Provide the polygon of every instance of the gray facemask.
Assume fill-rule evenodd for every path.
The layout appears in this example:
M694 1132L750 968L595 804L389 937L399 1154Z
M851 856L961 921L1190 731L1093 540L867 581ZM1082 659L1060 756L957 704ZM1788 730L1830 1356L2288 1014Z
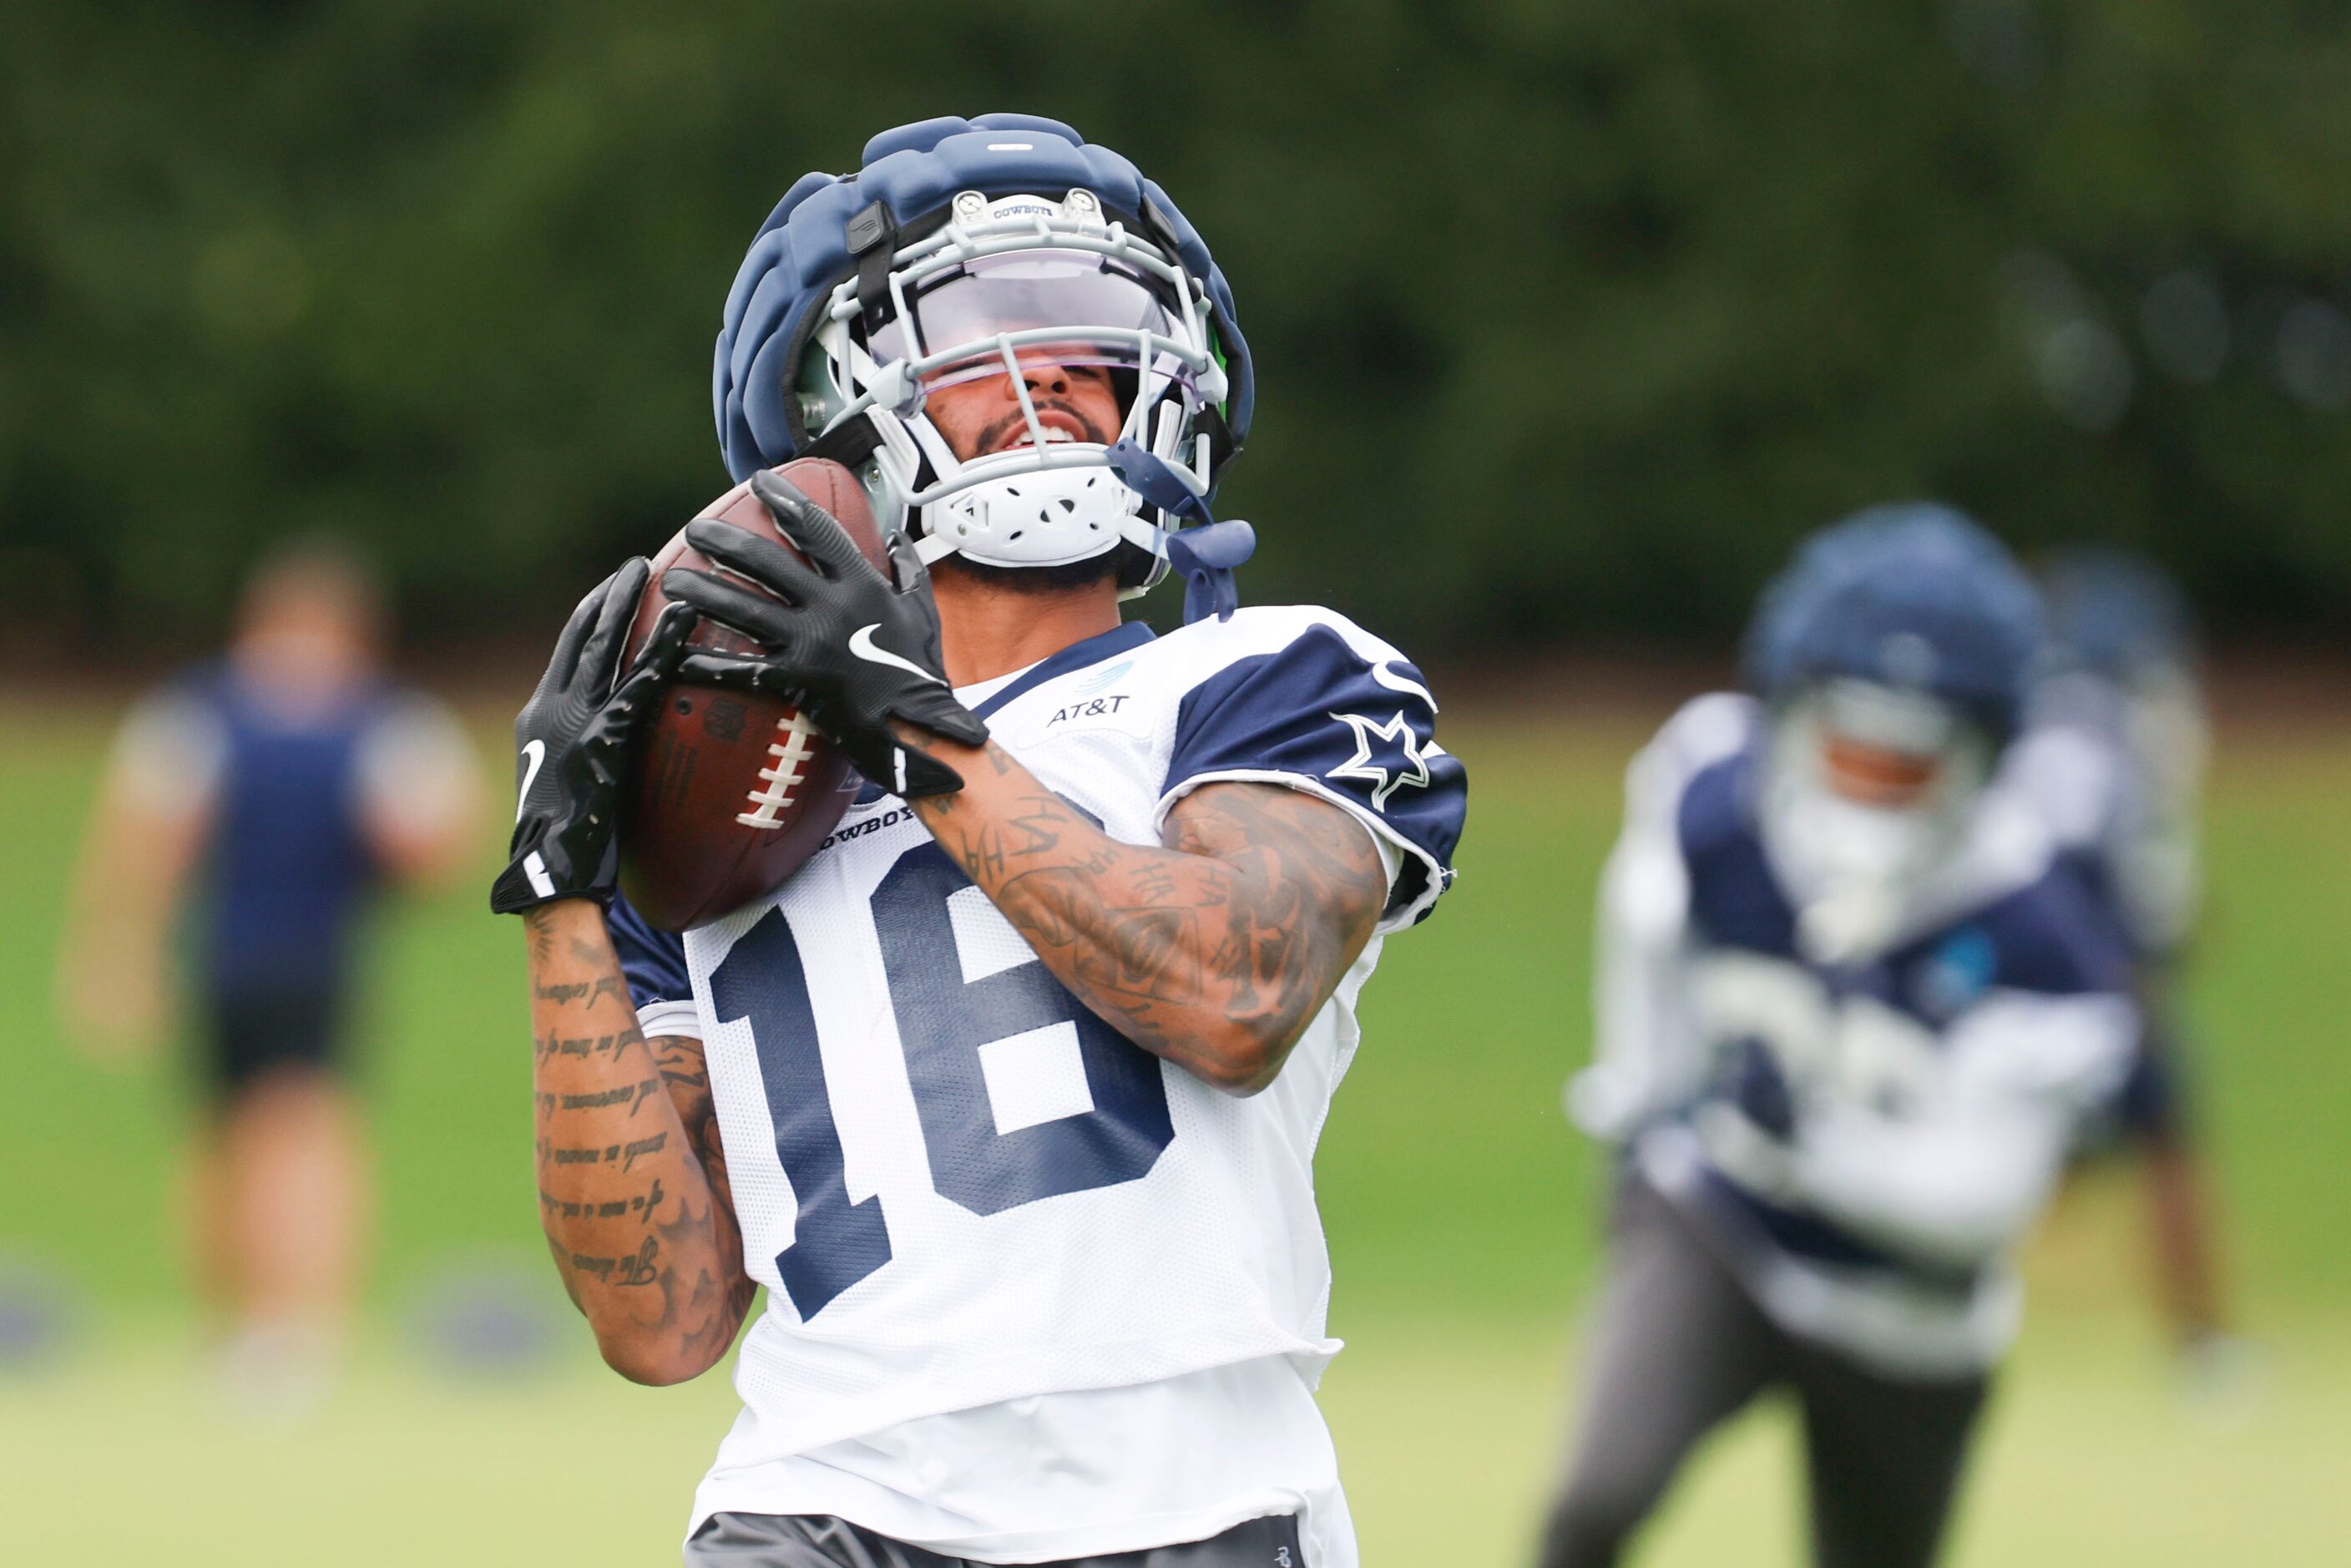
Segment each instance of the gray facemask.
M1884 949L1901 929L1921 890L1960 846L1990 774L1992 751L1989 739L1953 706L1920 692L1855 680L1834 680L1812 687L1776 714L1757 804L1765 850L1797 909L1799 946L1814 962L1844 963ZM1892 780L1855 775L1850 758L1882 758L1897 777Z

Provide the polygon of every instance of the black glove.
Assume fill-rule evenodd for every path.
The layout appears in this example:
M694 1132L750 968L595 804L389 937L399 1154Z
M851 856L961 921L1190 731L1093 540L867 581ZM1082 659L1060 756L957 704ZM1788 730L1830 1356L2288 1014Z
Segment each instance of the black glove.
M650 570L649 562L637 557L584 598L565 626L546 674L516 721L518 808L510 846L511 862L492 885L491 906L495 913L515 913L563 897L611 898L618 877L617 810L631 747L659 704L661 688L679 662L695 619L690 607L673 603L663 611L636 661L616 677L628 631Z
M782 531L809 558L805 563L778 544L716 520L696 520L686 527L687 542L713 561L778 596L774 600L708 572L673 568L661 580L664 593L764 645L765 656L694 652L678 667L682 681L796 700L870 781L907 799L953 792L964 782L954 768L897 739L888 722L896 718L968 747L987 743L986 725L956 699L943 671L938 616L924 566L903 533L888 541L894 581L873 569L836 519L773 472L761 472L749 484Z

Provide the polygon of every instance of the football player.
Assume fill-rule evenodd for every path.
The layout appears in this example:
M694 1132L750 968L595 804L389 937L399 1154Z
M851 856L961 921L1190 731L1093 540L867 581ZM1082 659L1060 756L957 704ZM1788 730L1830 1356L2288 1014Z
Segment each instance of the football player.
M1763 597L1744 652L1752 695L1708 695L1683 709L1630 767L1626 826L1604 873L1596 1063L1571 1084L1571 1114L1624 1154L1609 1270L1594 1320L1581 1435L1541 1549L1548 1568L1612 1563L1704 1434L1769 1388L1792 1390L1805 1418L1817 1562L1895 1568L1933 1559L1990 1372L2013 1333L2021 1303L2007 1255L2033 1221L2081 1123L2123 1080L2138 1037L2126 960L2098 909L2029 811L2005 808L1985 787L2015 729L2043 629L2037 592L1995 539L1948 507L1917 503L1872 509L1815 537Z
M483 804L478 759L450 713L425 695L390 685L380 669L385 615L377 584L360 561L329 540L285 545L253 572L226 657L181 674L141 700L123 725L88 834L60 966L60 1013L84 1053L117 1062L153 1051L165 1031L173 928L183 922L208 1116L197 1131L192 1209L199 1269L228 1329L222 1367L234 1396L291 1415L325 1390L357 1283L367 1202L364 1163L350 1106L347 1012L354 954L368 905L384 883L445 880L473 847Z
M1246 525L1208 521L1206 498L1249 430L1254 378L1224 277L1173 202L1123 158L1054 120L1002 114L919 122L876 137L852 176L807 175L764 225L733 287L717 347L716 410L724 453L809 558L709 525L688 536L723 571L668 573L673 606L616 682L621 639L648 572L633 561L581 604L517 732L524 756L514 860L493 904L526 913L536 1018L541 1207L559 1268L612 1366L646 1383L695 1376L731 1344L757 1284L768 1291L737 1365L743 1409L695 1498L685 1556L695 1565L1108 1562L1159 1568L1353 1563L1355 1546L1313 1385L1337 1345L1323 1331L1329 1275L1310 1168L1318 1131L1357 1042L1356 1003L1386 936L1420 921L1445 890L1466 801L1463 768L1435 740L1436 700L1398 651L1327 610L1233 607ZM868 782L824 847L773 896L673 939L614 901L613 792L650 701L670 673L737 690L798 694ZM892 570L872 570L832 519L765 469L811 453L855 465L892 538ZM1162 638L1118 610L1174 568L1188 579L1187 624ZM695 613L749 633L764 655L684 653L680 640Z
M2028 706L2024 730L2000 780L2035 808L2109 914L2133 954L2147 1026L2146 1046L2111 1109L2098 1146L2133 1148L2140 1155L2151 1218L2158 1287L2193 1391L2219 1391L2250 1363L2245 1346L2230 1333L2211 1206L2207 1199L2179 1039L2178 977L2199 904L2198 818L2209 740L2190 615L2179 591L2152 563L2116 549L2083 548L2064 553L2044 573L2054 654Z

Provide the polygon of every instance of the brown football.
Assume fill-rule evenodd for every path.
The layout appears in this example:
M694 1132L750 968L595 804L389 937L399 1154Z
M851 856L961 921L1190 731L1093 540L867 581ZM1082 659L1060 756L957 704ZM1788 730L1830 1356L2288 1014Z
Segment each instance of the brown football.
M791 706L779 700L747 696L675 682L670 685L638 758L621 826L622 892L654 928L678 932L718 918L774 890L804 862L837 824L861 783L843 755ZM837 519L877 568L888 570L879 531L863 490L849 469L827 459L804 458L784 465L778 472ZM708 559L687 545L682 529L657 555L630 633L632 657L669 598L659 589L662 573L671 567L708 568ZM791 547L746 484L734 488L700 513ZM727 629L705 621L688 639L694 646L726 652L754 651L757 644Z

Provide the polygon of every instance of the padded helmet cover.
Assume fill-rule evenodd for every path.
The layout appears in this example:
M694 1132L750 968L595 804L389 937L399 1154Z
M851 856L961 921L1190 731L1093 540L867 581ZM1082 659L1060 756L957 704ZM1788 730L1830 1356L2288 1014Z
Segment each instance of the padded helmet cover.
M1924 691L1965 707L2001 737L2012 733L2044 643L2044 617L2040 593L2004 545L1963 513L1936 502L1910 502L1870 507L1812 537L1762 596L1742 649L1746 679L1758 694L1776 703L1815 679L1847 676Z
M2086 670L2113 680L2127 680L2151 667L2185 665L2194 661L2196 639L2192 614L2179 587L2151 559L2111 547L2085 546L2066 550L2050 563L2043 579L2057 658L2069 667Z
M856 267L846 235L847 220L879 200L902 232L943 211L958 192L974 189L990 197L1089 189L1111 215L1164 243L1207 290L1231 388L1224 417L1235 449L1245 440L1253 409L1254 378L1228 284L1196 231L1161 189L1122 156L1054 120L997 112L971 119L940 117L883 131L866 144L860 171L844 178L811 172L793 184L759 229L730 288L716 348L713 392L716 431L729 474L737 481L800 455L809 440L795 393L800 355L831 291Z

